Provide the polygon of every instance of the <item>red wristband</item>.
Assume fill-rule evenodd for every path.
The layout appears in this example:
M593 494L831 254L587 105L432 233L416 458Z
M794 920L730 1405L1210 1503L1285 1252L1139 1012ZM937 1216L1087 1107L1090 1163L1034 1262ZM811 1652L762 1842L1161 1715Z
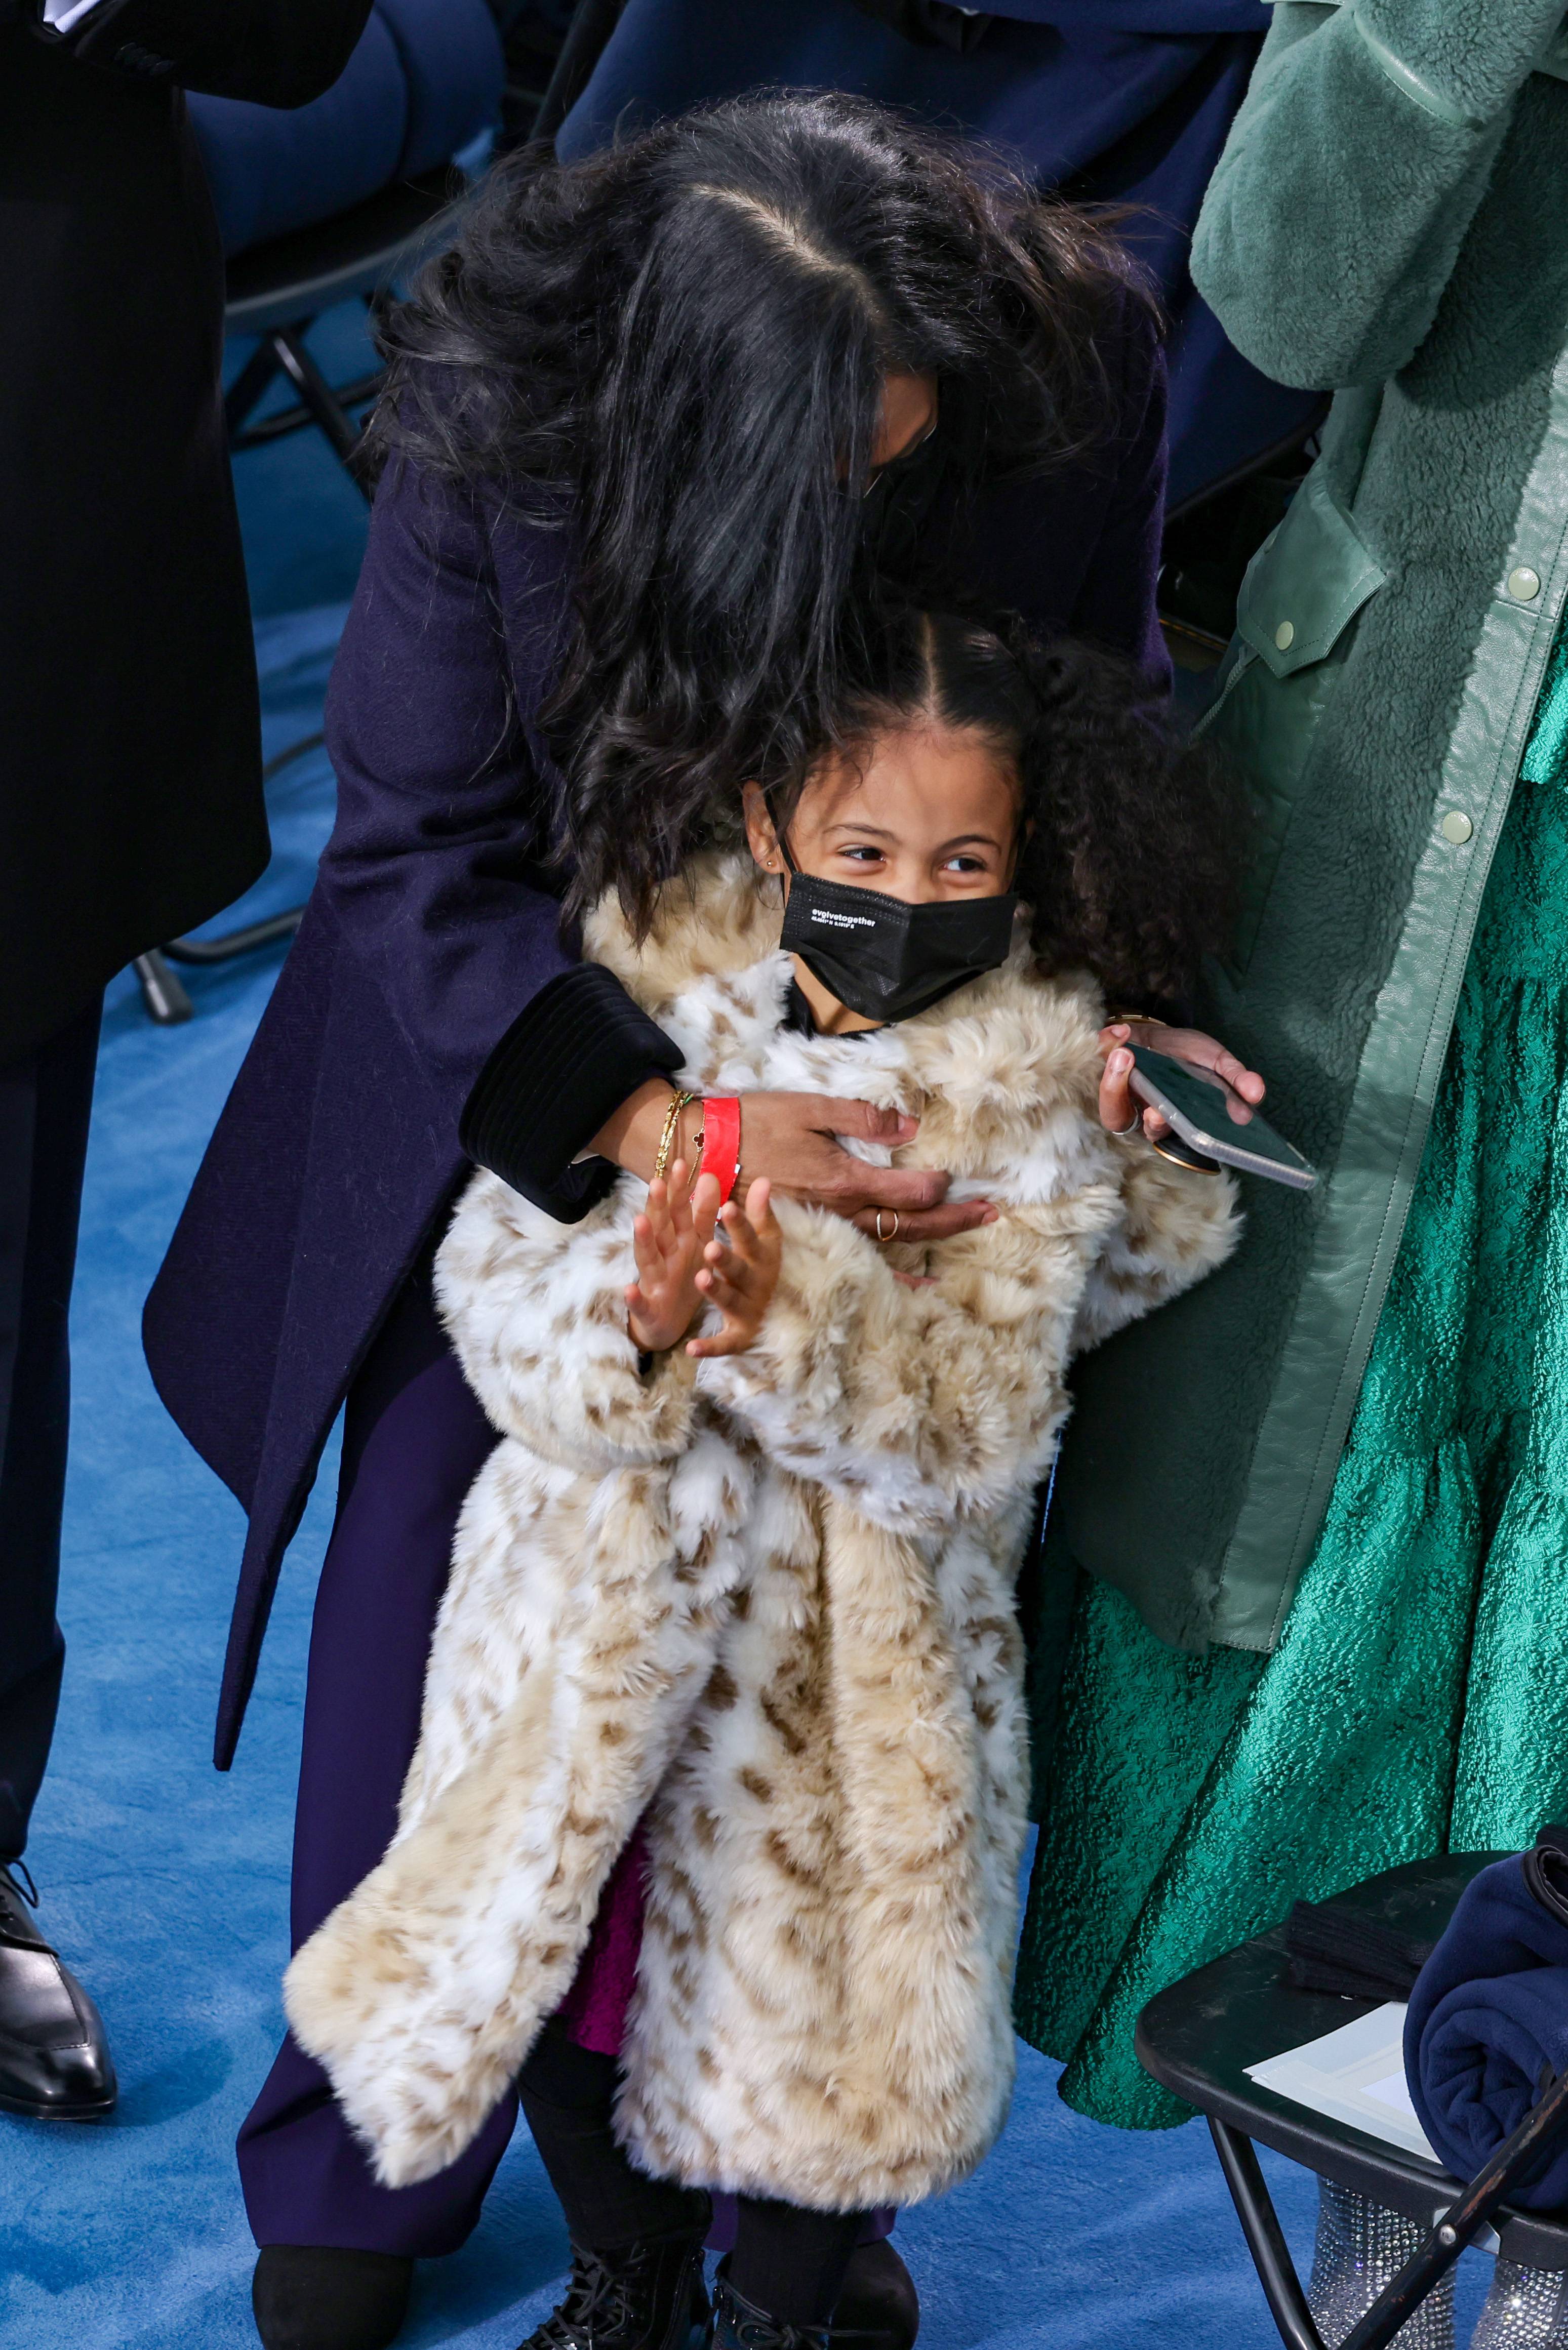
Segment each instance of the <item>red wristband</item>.
M709 1097L703 1101L702 1149L698 1175L710 1174L719 1180L722 1205L731 1198L739 1174L741 1140L741 1103L737 1097Z

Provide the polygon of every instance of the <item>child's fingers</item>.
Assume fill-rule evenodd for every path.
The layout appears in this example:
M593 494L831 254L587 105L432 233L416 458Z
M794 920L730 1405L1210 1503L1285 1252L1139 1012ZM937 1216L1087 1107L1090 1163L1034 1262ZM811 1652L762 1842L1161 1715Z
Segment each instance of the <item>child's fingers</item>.
M634 1259L639 1277L645 1280L657 1278L662 1269L663 1258L651 1221L645 1215L639 1215L633 1222L633 1246Z
M770 1238L780 1231L771 1207L771 1181L763 1176L754 1180L748 1188L745 1203L745 1218L760 1237Z
M726 1271L706 1268L697 1275L696 1285L704 1298L725 1312L743 1309L748 1303L747 1291L739 1279Z
M656 1179L649 1183L644 1212L636 1222L647 1225L654 1244L662 1252L668 1243L667 1239L670 1223L670 1213L668 1186L662 1179Z
M672 1229L676 1234L682 1235L691 1229L690 1169L683 1158L678 1158L670 1168L668 1181Z
M704 1244L711 1239L721 1203L721 1188L716 1177L710 1173L699 1175L691 1193L691 1225Z
M749 1321L730 1321L719 1331L688 1341L686 1350L689 1356L698 1359L731 1355L748 1350L754 1342L755 1328Z
M770 1288L771 1278L769 1267L743 1257L737 1248L723 1249L719 1243L711 1243L705 1254L704 1267L697 1274L697 1284L705 1295L717 1296L721 1289L753 1302Z
M742 1262L754 1265L767 1261L778 1226L766 1209L765 1197L761 1228L734 1201L722 1210L722 1224L730 1253ZM753 1193L759 1188L766 1191L765 1180L760 1179L759 1185L752 1186Z

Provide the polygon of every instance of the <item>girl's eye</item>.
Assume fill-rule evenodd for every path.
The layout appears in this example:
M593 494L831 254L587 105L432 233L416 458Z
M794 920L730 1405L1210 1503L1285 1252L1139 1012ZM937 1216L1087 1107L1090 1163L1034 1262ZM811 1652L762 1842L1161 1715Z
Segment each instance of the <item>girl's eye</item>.
M865 863L874 863L881 861L881 852L871 844L850 844L844 847L840 852L846 859Z
M945 870L967 877L984 874L988 869L985 860L977 857L960 854L949 859Z

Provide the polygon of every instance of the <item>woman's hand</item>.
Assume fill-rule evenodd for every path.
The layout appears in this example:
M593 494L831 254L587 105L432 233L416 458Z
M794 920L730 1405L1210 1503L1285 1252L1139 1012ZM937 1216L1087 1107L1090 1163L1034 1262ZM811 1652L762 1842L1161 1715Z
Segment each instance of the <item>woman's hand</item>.
M836 1137L846 1136L895 1147L910 1141L918 1130L918 1121L865 1102L808 1094L763 1091L742 1097L742 1159L747 1178L765 1177L776 1191L845 1217L874 1239L878 1211L885 1227L896 1214L899 1240L931 1243L995 1220L996 1209L983 1201L946 1203L950 1176L943 1170L915 1170L869 1165L846 1151ZM651 1172L672 1093L668 1082L651 1081L628 1100L596 1138L592 1149L645 1179ZM685 1113L680 1130L683 1146L695 1134L701 1110L696 1106Z
M1216 1040L1202 1032L1126 1022L1110 1024L1099 1033L1098 1044L1106 1064L1099 1091L1099 1115L1106 1130L1119 1135L1128 1133L1138 1119L1141 1107L1127 1084L1133 1065L1130 1045L1174 1055L1218 1076L1248 1103L1255 1106L1262 1100L1266 1088L1262 1076L1250 1070ZM1149 1139L1158 1139L1168 1131L1168 1120L1152 1108L1141 1107L1142 1128Z
M722 1315L720 1331L688 1342L687 1354L698 1358L741 1353L753 1345L777 1284L782 1260L783 1235L770 1206L770 1185L765 1178L750 1184L743 1211L733 1200L722 1208L720 1218L728 1245L713 1237L705 1247L703 1269L696 1275L698 1290Z
M687 1163L677 1159L667 1181L657 1180L650 1183L646 1210L634 1222L633 1240L638 1278L626 1291L629 1331L635 1344L645 1353L661 1353L675 1346L691 1326L701 1305L699 1277L704 1251L712 1243L720 1195L719 1181L711 1175L701 1177L689 1193Z

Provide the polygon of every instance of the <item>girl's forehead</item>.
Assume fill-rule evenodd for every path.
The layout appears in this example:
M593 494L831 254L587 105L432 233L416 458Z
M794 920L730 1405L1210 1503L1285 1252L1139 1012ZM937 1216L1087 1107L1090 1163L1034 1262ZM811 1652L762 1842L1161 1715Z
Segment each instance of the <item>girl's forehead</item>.
M802 799L801 815L817 826L863 823L902 834L940 827L942 836L969 827L1004 837L1018 815L1019 785L1014 764L1002 747L978 730L923 723L878 730L850 751L833 754L814 771Z

